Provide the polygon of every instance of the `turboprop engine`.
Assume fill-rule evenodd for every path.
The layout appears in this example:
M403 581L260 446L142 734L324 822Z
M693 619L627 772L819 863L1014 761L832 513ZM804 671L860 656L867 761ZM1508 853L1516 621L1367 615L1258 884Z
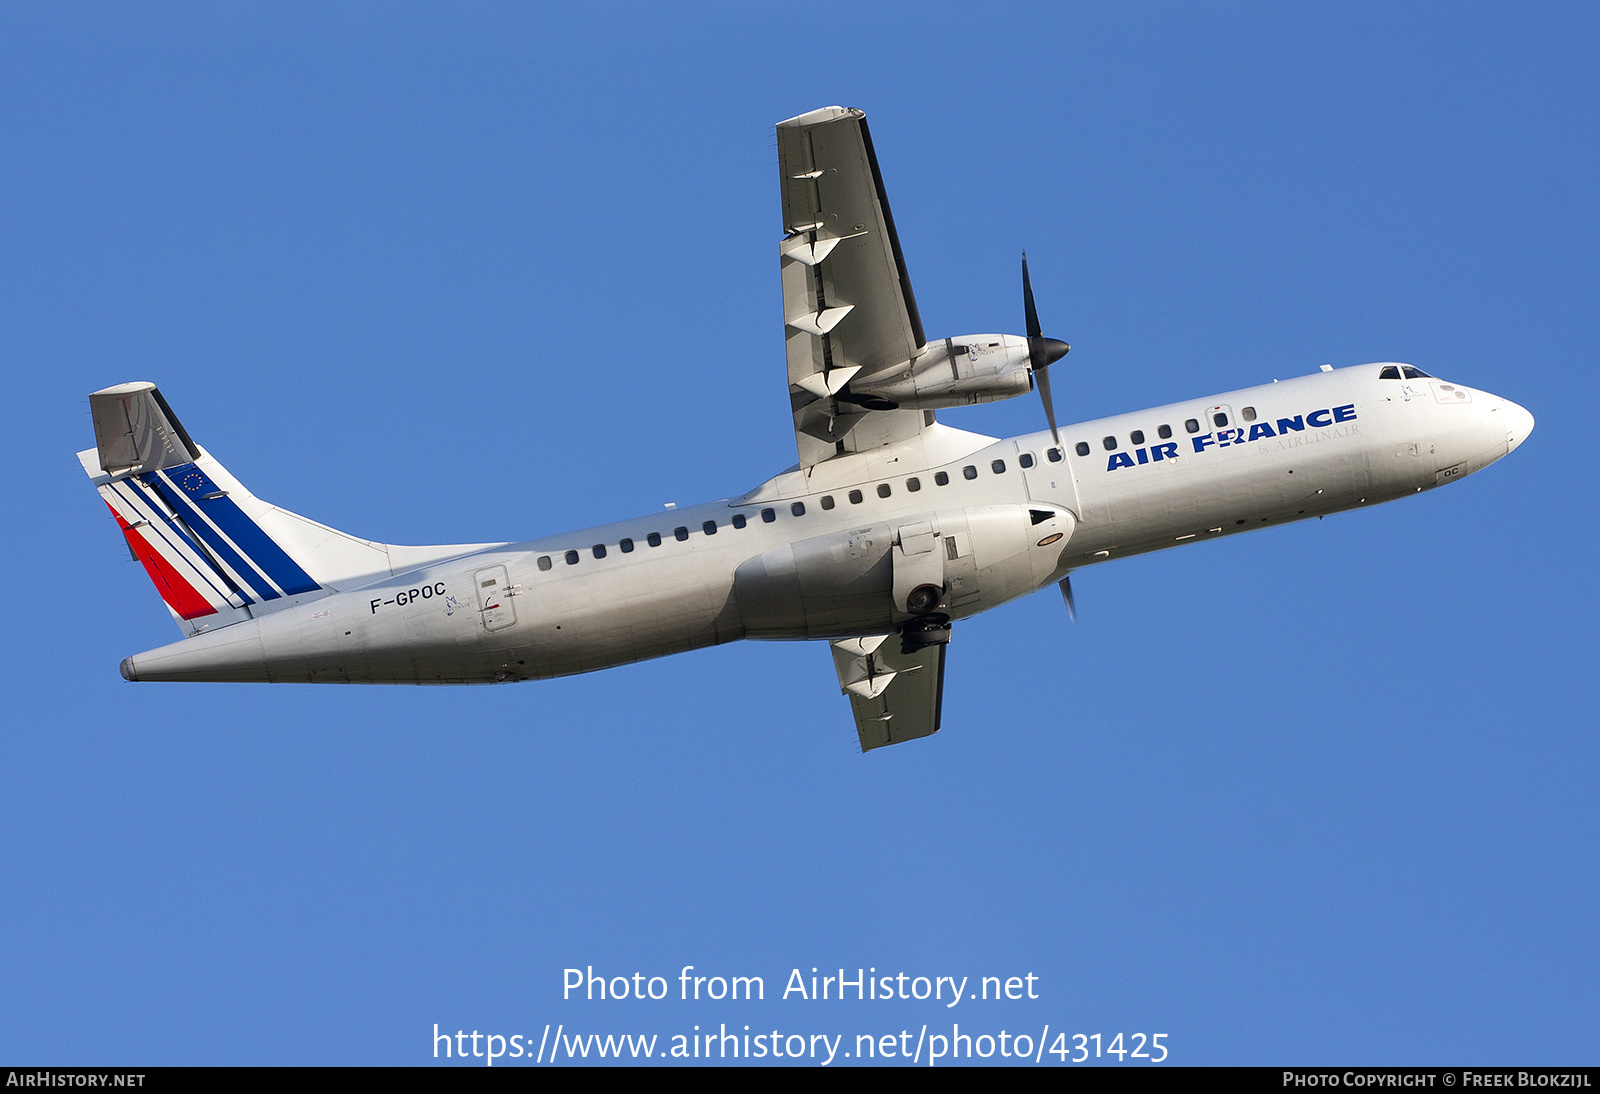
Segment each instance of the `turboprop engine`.
M946 339L928 344L922 354L908 362L868 374L857 374L837 397L876 410L903 408L935 409L1002 400L1028 393L1032 388L1028 340L1014 335L985 334Z
M930 512L890 523L876 523L787 544L746 560L735 572L735 597L748 638L839 638L943 627L953 618L971 615L1046 584L1057 576L1058 562L1075 525L1071 512L1054 506L1033 504L985 506Z

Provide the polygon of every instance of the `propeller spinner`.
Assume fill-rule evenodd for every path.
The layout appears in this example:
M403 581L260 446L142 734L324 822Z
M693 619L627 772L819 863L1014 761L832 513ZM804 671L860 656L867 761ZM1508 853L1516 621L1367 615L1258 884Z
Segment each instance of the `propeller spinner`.
M1048 366L1068 353L1071 345L1056 339L1043 337L1032 290L1026 253L1022 253L1022 269L1026 326L1030 370L1041 396L1045 412L1055 443L1060 443L1047 372Z

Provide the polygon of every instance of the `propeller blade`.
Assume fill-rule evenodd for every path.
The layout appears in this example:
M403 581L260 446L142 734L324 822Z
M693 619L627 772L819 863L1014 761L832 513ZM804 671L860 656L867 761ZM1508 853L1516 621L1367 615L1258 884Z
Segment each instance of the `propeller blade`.
M1029 273L1027 257L1024 250L1022 257L1022 268L1024 291L1024 299L1027 336L1030 342L1042 336L1042 331L1038 318Z
M1043 337L1032 290L1027 258L1024 250L1022 257L1022 266L1025 314L1030 370L1040 393L1054 442L1059 446L1060 442L1046 368L1070 351L1070 345L1059 340Z
M1042 401L1054 443L1059 447L1060 441L1048 377L1047 367L1038 367L1033 373Z
M1077 613L1069 575L1058 583L1070 618L1073 623L1077 624Z

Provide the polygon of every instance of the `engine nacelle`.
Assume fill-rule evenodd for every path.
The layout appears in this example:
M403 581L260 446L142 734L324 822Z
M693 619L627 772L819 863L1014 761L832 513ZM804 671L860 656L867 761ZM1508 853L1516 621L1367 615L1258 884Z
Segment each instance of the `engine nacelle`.
M748 638L839 638L891 633L915 619L932 615L955 618L972 615L1040 587L1052 578L1075 525L1071 512L1051 505L1027 504L941 510L837 532L777 547L743 562L735 571L735 599Z
M951 338L928 344L922 354L908 363L853 378L839 397L873 409L914 408L933 409L996 401L1028 393L1032 389L1027 339L1012 335L986 334Z

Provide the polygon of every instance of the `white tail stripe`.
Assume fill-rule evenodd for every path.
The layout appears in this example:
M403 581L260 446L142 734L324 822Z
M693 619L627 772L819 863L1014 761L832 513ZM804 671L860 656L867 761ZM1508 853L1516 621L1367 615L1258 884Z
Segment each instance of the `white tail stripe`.
M117 489L121 483L101 488L101 492L138 535L219 611L233 609L228 590L219 583L218 575L204 559L196 555L192 546L175 537L163 514L147 512L148 506L141 507L134 491L123 492Z
M242 588L267 588L281 598L286 595L282 587L270 578L239 545L216 524L200 507L191 505L191 513L184 516L186 521L198 520L250 568L250 574L242 574L225 558L217 558L218 563L233 581ZM177 496L183 497L184 493L166 471L153 473L167 483Z

